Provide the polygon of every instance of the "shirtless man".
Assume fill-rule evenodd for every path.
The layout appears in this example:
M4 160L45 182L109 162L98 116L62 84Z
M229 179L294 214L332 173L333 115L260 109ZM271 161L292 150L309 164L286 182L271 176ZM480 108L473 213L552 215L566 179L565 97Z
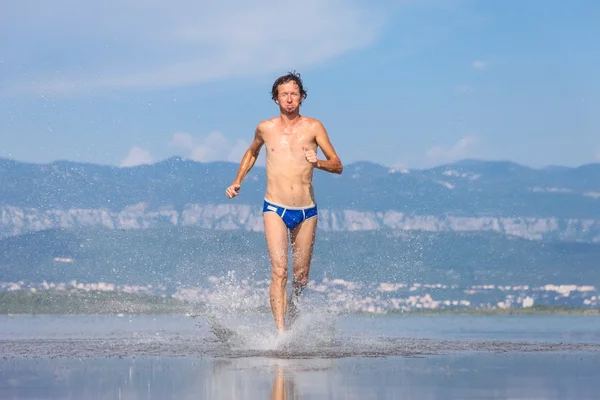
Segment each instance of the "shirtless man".
M342 174L343 166L321 122L315 119L300 115L300 106L307 95L299 74L289 73L275 80L271 91L272 98L279 107L280 115L276 117L260 122L256 128L253 141L242 158L238 172L233 182L226 190L227 197L232 198L238 195L243 180L254 165L263 144L266 149L266 171L267 185L263 209L264 229L272 270L270 289L270 302L276 326L279 332L284 332L286 323L285 318L287 310L289 327L297 315L296 302L307 283L314 245L318 214L312 183L314 167L331 173ZM288 300L286 289L288 277L288 248L290 238L292 249L293 273L292 293ZM327 160L317 159L317 147L321 149Z

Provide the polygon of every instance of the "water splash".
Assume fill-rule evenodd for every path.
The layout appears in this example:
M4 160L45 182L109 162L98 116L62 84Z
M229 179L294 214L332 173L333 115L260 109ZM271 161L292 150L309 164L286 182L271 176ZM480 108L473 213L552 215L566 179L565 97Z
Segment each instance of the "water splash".
M268 282L254 286L248 286L246 281L238 281L234 272L229 272L226 278L213 280L213 289L210 297L205 299L206 313L200 316L209 324L211 332L225 345L231 349L245 351L264 351L313 352L322 347L332 345L335 337L335 323L338 312L327 301L326 297L313 295L305 291L298 305L299 315L291 326L284 333L278 333L270 310L268 286Z

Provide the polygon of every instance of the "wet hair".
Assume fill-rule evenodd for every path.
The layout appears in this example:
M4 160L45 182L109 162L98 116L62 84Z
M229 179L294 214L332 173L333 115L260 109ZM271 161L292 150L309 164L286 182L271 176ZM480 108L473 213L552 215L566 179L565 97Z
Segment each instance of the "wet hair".
M294 71L292 71L276 79L272 87L271 94L273 100L276 101L278 96L278 86L287 82L294 81L297 85L300 91L300 94L302 98L301 103L307 97L307 93L303 86L302 80L300 74Z

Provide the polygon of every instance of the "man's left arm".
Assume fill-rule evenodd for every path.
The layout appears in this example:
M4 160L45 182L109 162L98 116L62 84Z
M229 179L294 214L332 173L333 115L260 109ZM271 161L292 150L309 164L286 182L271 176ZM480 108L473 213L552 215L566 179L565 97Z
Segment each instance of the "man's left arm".
M317 144L321 149L327 160L317 160L315 167L322 170L332 173L341 174L343 170L343 165L332 144L325 128L321 122L317 122L316 125L315 139Z

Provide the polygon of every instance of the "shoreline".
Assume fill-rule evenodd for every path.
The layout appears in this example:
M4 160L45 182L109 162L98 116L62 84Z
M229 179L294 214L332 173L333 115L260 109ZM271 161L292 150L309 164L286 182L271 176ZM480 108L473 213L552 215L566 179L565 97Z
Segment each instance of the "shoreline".
M200 316L209 312L207 308L203 303L180 300L169 296L155 296L151 295L119 292L83 291L55 292L20 292L0 292L0 315L136 315L150 314ZM571 307L544 305L536 305L525 308L452 308L436 309L390 310L372 312L360 310L338 310L333 312L339 315L355 315L390 316L400 317L405 316L477 315L484 316L553 315L600 315L600 308ZM267 307L245 310L246 313L261 314L271 312Z

